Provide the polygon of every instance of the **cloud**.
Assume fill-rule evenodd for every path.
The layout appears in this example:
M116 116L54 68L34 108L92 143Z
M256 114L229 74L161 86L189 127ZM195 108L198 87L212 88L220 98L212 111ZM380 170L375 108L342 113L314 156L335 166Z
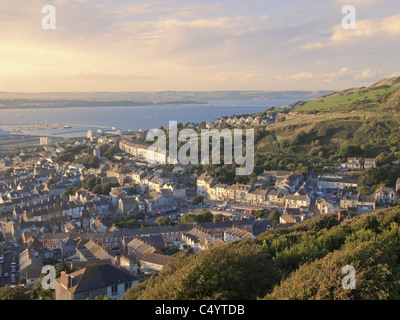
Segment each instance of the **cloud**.
M374 5L379 3L383 1L381 0L350 0L352 1L346 0L335 0L336 4L344 6L345 5L351 5L357 7L365 7Z
M330 37L326 40L309 43L302 46L303 49L319 49L326 46L347 45L352 42L359 40L364 41L371 41L368 39L375 37L387 39L392 39L397 41L397 39L393 39L393 37L400 35L400 15L396 15L380 19L366 19L357 21L355 30L344 30L341 25L334 26Z
M396 77L400 77L400 72L396 72L392 73L389 77L390 78Z
M374 71L369 68L363 69L353 69L348 67L344 67L339 70L340 71L320 74L315 74L308 72L303 72L287 76L278 76L278 80L321 80L325 83L329 83L333 81L337 81L345 79L363 80L367 80L374 79L378 73Z
M312 79L316 77L316 76L311 73L307 72L303 72L299 73L285 77L279 76L278 79L284 79L288 80L292 79L297 80Z

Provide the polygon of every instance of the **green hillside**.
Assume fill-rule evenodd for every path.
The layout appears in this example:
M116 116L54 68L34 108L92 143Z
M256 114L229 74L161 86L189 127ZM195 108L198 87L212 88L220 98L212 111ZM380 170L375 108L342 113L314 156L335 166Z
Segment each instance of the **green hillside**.
M238 299L400 299L400 248L399 244L400 234L400 208L396 207L340 222L335 215L320 216L288 229L269 231L252 240L228 243L221 247L194 254L182 254L172 263L162 270L158 276L154 276L127 292L125 299L165 299L169 300ZM341 285L343 277L340 270L348 264L356 268L356 290L344 290Z
M386 159L382 164L400 159L400 78L383 80L368 88L350 89L312 100L290 111L280 110L275 123L258 132L256 136L256 171L279 169L298 170L306 173L311 167L336 166L351 156L368 157L377 157L381 159Z
M314 112L339 112L349 112L354 110L373 111L385 109L392 109L392 107L399 111L400 105L392 105L393 97L399 98L400 88L400 78L393 78L391 79L385 79L375 84L368 88L350 89L320 97L307 102L295 110L298 112L303 112L307 113Z

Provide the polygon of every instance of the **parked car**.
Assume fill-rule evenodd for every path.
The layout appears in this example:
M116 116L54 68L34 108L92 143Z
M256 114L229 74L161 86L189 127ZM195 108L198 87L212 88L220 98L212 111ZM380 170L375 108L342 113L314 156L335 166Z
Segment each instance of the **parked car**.
M17 243L13 241L11 241L11 244L16 248L19 246L18 243Z

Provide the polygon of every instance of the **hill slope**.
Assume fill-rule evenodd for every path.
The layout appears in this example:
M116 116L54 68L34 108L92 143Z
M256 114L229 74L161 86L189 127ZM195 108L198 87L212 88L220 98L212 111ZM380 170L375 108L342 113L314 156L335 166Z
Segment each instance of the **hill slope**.
M328 299L400 299L400 248L399 244L400 234L400 207L380 211L339 223L335 215L327 215L318 217L291 228L266 232L253 240L229 243L221 247L195 254L182 255L160 272L159 276L151 278L127 292L125 299L196 299ZM340 271L346 264L356 267L356 290L343 290L341 283L343 276Z
M384 79L367 88L358 88L350 89L322 96L307 102L295 109L298 112L303 112L307 113L314 112L349 112L355 110L369 110L373 111L385 109L393 110L399 110L400 106L398 103L399 102L400 85L400 77L396 78ZM397 103L393 104L395 100Z
M350 89L312 100L289 111L280 110L277 117L277 122L266 127L266 131L258 134L256 142L256 164L261 172L264 169L280 169L299 170L305 172L312 166L337 165L351 156L368 157L390 157L394 160L400 160L400 77L391 79L385 79L368 88Z

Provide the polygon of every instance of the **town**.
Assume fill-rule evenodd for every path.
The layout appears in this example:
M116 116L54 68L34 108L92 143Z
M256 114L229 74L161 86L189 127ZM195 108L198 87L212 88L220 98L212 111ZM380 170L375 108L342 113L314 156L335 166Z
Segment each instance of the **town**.
M0 285L32 287L41 282L43 266L50 264L60 264L66 267L56 280L55 298L62 300L78 300L106 296L111 299L119 299L132 287L159 271L174 259L174 253L188 250L194 253L221 246L227 242L251 239L270 229L286 228L320 215L336 213L339 219L372 212L378 208L397 205L400 177L394 187L380 187L371 196L358 193L360 171L379 166L377 159L350 157L332 172L317 172L313 170L307 175L295 171L281 170L265 170L249 184L224 184L200 166L188 164L153 164L159 162L167 163L168 153L163 150L151 153L155 161L148 161L148 144L144 143L147 131L108 134L100 131L96 132L89 131L86 137L53 143L50 138L40 138L41 147L32 147L22 151L1 153L0 165ZM217 127L221 129L224 123L266 124L271 120L269 116L264 119L226 117L207 124L208 128ZM89 284L94 273L101 285Z

